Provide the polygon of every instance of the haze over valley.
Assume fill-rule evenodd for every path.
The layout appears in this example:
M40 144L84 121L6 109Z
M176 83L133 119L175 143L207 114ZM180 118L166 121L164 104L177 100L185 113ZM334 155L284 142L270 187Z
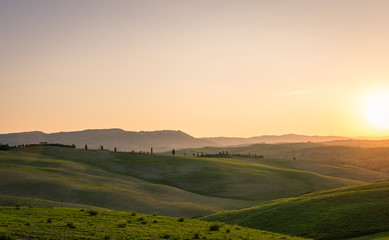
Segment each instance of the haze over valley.
M49 0L0 0L0 240L33 239L73 240L80 239L113 240L119 239L154 240L162 239L183 240L193 239L236 240L389 240L389 0L329 0L323 1L301 0L163 0L82 0L53 1Z
M271 143L294 142L321 142L337 140L345 140L345 137L327 136L306 136L293 134L289 134L278 136L262 136L247 138L225 137L203 138L195 138L181 131L168 130L156 131L143 131L139 132L129 131L125 131L121 129L97 129L93 130L89 130L70 132L63 132L47 134L39 131L19 133L0 134L0 143L12 145L33 144L38 144L42 142L66 144L71 145L73 144L82 149L86 143L92 149L100 149L100 145L112 150L116 147L118 151L144 151L149 152L151 147L157 152L163 152L175 149L215 146L247 145L257 143Z

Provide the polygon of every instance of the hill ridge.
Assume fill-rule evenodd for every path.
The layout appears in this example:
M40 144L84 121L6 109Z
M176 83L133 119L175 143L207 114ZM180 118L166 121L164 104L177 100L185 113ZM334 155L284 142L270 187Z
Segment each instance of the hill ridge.
M219 221L231 224L236 224L252 228L298 236L324 240L352 238L383 232L389 232L389 226L386 224L389 220L389 200L387 197L389 193L389 182L385 181L379 181L368 184L364 184L359 186L345 187L305 194L297 197L280 199L264 203L253 207L237 210L229 211L212 215L202 218L203 220L212 221Z
M223 146L246 145L262 143L305 142L323 142L345 140L350 138L334 136L313 136L294 134L272 135L264 135L245 138L239 137L206 137L196 138L180 130L166 130L144 131L129 131L118 128L109 128L107 129L88 129L76 131L64 131L49 133L38 131L21 132L15 133L0 134L0 143L12 145L33 144L44 142L66 144L74 144L79 148L83 148L86 143L89 148L97 149L103 146L112 150L116 147L120 151L150 151L152 146L155 152L167 152L173 149L196 148L212 146Z
M210 141L193 137L179 130L168 130L146 131L128 131L118 128L113 128L109 129L88 129L80 131L45 133L40 131L36 131L16 133L0 134L0 143L12 145L31 144L35 144L41 142L68 144L74 144L79 148L84 148L84 145L88 145L88 148L93 149L99 149L101 145L106 149L112 150L116 147L118 151L135 151L150 152L152 147L154 152L171 151L173 148L178 149L192 147L203 147L217 144Z

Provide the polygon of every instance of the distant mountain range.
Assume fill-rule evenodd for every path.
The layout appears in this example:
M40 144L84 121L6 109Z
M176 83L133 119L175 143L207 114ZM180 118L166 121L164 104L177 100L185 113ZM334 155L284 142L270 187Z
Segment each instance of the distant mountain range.
M196 148L210 146L219 146L246 145L258 143L302 142L323 142L349 139L344 137L328 136L310 136L290 134L277 136L272 135L247 138L221 137L209 138L195 138L181 131L166 130L158 131L143 131L139 132L129 131L125 131L121 129L97 129L91 130L52 133L48 134L38 131L18 133L0 134L0 143L12 145L31 144L43 142L67 144L75 144L77 148L82 148L87 144L89 149L98 149L101 145L106 149L112 150L116 147L118 151L144 151L149 152L152 146L155 152L162 152L169 151L173 149Z
M286 143L309 142L324 142L340 140L346 140L350 138L335 136L312 136L292 134L286 134L284 135L266 135L247 138L225 137L202 138L210 141L222 146L241 145L253 144L258 143Z
M214 143L205 139L201 139L195 138L181 131L164 130L162 131L140 131L142 132L125 131L121 129L101 129L97 130L89 130L69 132L62 132L46 134L46 133L36 131L31 132L4 134L0 134L0 143L4 144L8 143L9 145L30 144L43 142L69 144L74 144L79 148L83 148L87 144L89 149L97 149L102 146L106 149L112 150L116 147L118 151L131 151L133 150L137 152L142 151L150 152L151 148L156 152L168 151L174 149L197 147L202 147L210 145L214 145Z

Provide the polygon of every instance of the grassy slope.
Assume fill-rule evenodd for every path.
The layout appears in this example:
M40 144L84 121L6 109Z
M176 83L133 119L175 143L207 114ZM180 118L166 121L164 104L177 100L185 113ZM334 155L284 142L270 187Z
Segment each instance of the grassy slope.
M257 203L278 198L295 196L306 192L355 185L381 178L376 172L348 166L334 166L322 164L307 163L297 167L295 162L263 159L230 159L208 158L176 157L157 155L145 155L122 153L116 153L105 151L90 151L53 147L32 147L0 153L0 189L0 195L27 197L95 206L112 209L172 216L183 216L187 217L205 215L231 209L252 206Z
M156 216L113 211L96 211L98 215L90 215L88 211L81 209L53 208L45 207L0 207L0 239L92 239L206 239L286 239L297 240L301 238L267 232L241 227L221 224L217 224L220 228L216 231L211 231L210 226L215 224L197 220L189 219L184 219L180 222L178 218Z
M36 150L62 152L69 156L84 156L90 162L107 161L107 165L114 160L109 158L110 152L86 152L79 150L56 148L32 148L27 151L1 152L0 159L0 175L2 179L0 183L0 195L36 198L55 201L89 205L112 209L143 212L174 216L184 216L188 217L208 214L247 204L241 201L208 197L184 191L173 187L146 182L135 178L100 169L76 160L72 161L55 157L49 157L44 154L36 154Z
M79 204L63 202L53 201L43 199L35 198L22 197L8 196L0 195L0 206L47 206L56 207L77 208L83 208L92 209L109 210L107 209L106 209L94 206Z
M223 213L205 217L204 220L225 222L231 224L238 224L243 226L275 232L318 239L338 239L361 236L379 232L384 232L389 231L389 192L389 182L382 182L358 186L318 192L304 195L299 197L277 200L250 208Z
M184 190L209 196L247 200L265 200L300 194L305 192L359 184L379 179L387 175L359 168L346 166L336 167L329 165L308 163L313 166L305 169L298 169L283 161L252 159L231 159L209 158L177 157L158 155L134 155L123 153L110 153L112 161L104 159L74 157L70 160L91 164L102 169L121 174L133 176L144 180L177 187ZM62 154L56 150L47 154L63 158L68 157L68 153Z
M367 235L360 237L352 238L348 240L388 240L389 238L389 232L382 232L378 233Z
M227 151L231 153L249 154L247 153L263 155L268 159L282 159L290 162L317 163L336 165L350 165L357 166L374 170L389 172L389 147L376 147L370 148L368 144L364 147L340 146L327 145L332 143L312 143L309 142L305 143L294 143L272 144L256 144L248 146L224 147L226 148L210 147L194 149L184 149L176 152L179 156L185 153L189 155L200 152L214 154L223 151ZM292 159L296 157L296 161Z

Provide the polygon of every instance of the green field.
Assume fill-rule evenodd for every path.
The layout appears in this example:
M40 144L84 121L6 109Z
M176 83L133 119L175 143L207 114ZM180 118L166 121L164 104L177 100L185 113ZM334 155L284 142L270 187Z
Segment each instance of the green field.
M262 239L267 240L284 239L297 240L301 238L273 233L236 226L227 225L222 223L211 223L199 220L157 216L134 213L114 211L93 210L45 207L0 207L0 239L72 239L185 239Z
M328 147L322 149L323 155L312 160L267 158L208 158L181 156L157 155L75 149L47 146L36 146L0 151L0 205L9 207L0 207L0 237L9 238L92 239L154 239L158 238L189 239L203 238L210 239L276 239L291 238L225 224L217 231L209 231L211 223L190 219L179 222L177 217L191 217L208 216L200 220L220 222L289 235L319 239L332 239L353 238L367 239L386 238L389 228L386 224L389 220L389 182L365 184L374 181L388 178L388 174L334 161L326 162ZM294 144L288 146L308 151L302 145ZM98 212L97 216L89 216L88 208ZM125 227L118 227L121 220L126 220ZM304 157L312 156L317 149ZM127 212L137 212L136 217ZM176 235L173 230L179 229Z
M206 158L124 153L104 151L47 147L29 147L0 152L0 202L7 203L31 201L40 206L44 205L69 207L82 205L117 210L130 211L169 216L186 217L203 216L227 210L253 206L259 203L280 198L291 197L308 192L362 184L387 177L387 174L346 165L337 166L320 163L298 163L290 161L267 159Z
M336 189L308 194L299 197L277 200L250 208L222 213L203 218L203 220L224 222L230 224L236 224L253 228L292 235L312 238L317 239L340 239L370 235L360 239L375 239L383 235L388 236L385 232L389 232L389 182L380 182L360 186Z
M15 199L24 202L23 198L33 198L38 205L42 205L42 200L50 200L47 205L56 206L61 203L79 204L110 209L141 212L153 214L188 217L202 215L233 208L237 206L247 206L247 202L235 200L214 198L193 193L169 186L143 180L122 173L123 165L118 157L122 155L127 155L131 158L143 158L147 156L115 153L103 151L87 151L53 147L41 148L35 147L14 151L0 152L0 178L0 202L11 202ZM105 168L104 165L110 165L114 169Z

